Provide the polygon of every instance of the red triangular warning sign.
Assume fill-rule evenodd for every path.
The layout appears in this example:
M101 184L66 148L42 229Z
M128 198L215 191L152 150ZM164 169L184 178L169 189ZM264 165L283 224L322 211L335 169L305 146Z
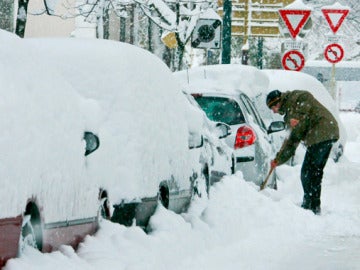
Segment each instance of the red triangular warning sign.
M309 18L311 13L311 10L298 10L282 9L284 10L279 10L280 15L282 19L287 27L292 38L295 39Z
M349 10L345 9L322 9L322 11L333 33L336 34L336 33L342 24L349 12Z

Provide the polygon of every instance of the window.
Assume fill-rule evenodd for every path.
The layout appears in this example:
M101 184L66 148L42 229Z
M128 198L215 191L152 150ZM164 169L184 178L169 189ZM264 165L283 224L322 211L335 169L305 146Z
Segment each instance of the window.
M234 125L238 124L245 123L244 117L240 107L239 106L236 101L231 99L222 97L199 96L194 97L200 106L204 111L209 119L216 122L221 122L225 123L229 125Z
M91 132L86 131L85 130L83 139L84 139L86 143L85 152L85 156L89 155L90 154L96 150L97 150L100 144L98 136L97 136Z
M264 130L266 130L266 127L260 115L256 109L252 102L247 96L243 95L240 96L240 97L244 104L246 108L249 113L253 118L256 123Z

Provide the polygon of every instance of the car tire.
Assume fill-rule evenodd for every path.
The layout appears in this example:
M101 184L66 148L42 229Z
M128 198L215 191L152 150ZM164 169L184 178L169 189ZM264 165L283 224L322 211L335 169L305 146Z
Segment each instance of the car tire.
M40 213L38 209L34 203L29 203L27 206L24 214L19 243L19 254L21 254L27 246L32 247L41 251L42 249L42 233L40 217Z

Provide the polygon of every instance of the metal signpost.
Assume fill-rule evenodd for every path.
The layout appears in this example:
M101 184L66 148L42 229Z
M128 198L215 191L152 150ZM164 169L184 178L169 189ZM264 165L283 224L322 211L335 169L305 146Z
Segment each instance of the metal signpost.
M344 21L350 10L348 7L343 6L338 3L336 3L331 6L324 7L321 9L324 16L333 34L332 36L328 36L328 42L331 43L327 45L324 51L324 56L326 60L332 64L331 81L331 94L335 101L337 99L336 83L335 74L335 64L339 62L343 59L344 55L344 50L342 46L338 42L340 39L340 37L336 35L340 27Z

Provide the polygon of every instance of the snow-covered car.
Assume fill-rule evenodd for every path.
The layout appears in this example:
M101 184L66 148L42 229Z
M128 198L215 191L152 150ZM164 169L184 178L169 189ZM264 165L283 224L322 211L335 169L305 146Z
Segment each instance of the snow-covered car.
M205 162L199 158L204 141L202 128L194 123L200 122L202 115L195 112L182 93L180 85L175 82L171 72L163 62L148 52L128 44L101 40L55 39L19 39L0 30L0 48L1 120L0 146L3 153L0 157L1 174L0 233L0 264L2 265L27 244L45 252L56 250L60 245L67 244L75 247L87 235L95 232L101 219L106 218L124 224L136 224L144 227L160 201L167 208L177 212L185 210L203 178Z
M207 162L201 162L207 165L203 166L203 171L202 175L205 177L206 189L208 196L210 187L215 183L221 180L224 175L229 175L233 173L232 153L232 149L228 146L224 140L231 134L231 130L230 126L222 122L214 122L209 119L196 101L193 96L185 92L184 94L192 106L192 109L202 116L200 122L195 124L202 127L203 132L202 133L204 142L204 146L201 150L199 157Z
M241 171L245 180L255 182L258 186L263 182L270 169L270 160L275 154L275 150L272 143L272 137L270 133L282 130L284 127L282 122L273 123L269 129L265 126L264 121L251 100L245 92L259 91L256 89L262 87L262 82L267 83L267 77L254 68L245 66L217 65L215 66L205 66L193 68L185 71L175 72L174 75L182 84L185 90L192 95L206 114L209 119L215 122L223 122L230 126L232 134L224 139L228 145L233 151L232 155L233 171ZM239 74L239 81L227 81L229 72L236 73L243 75L246 80L240 78ZM276 173L273 173L269 185L276 187Z
M185 117L188 133L185 137L188 138L190 161L193 174L191 175L192 185L196 192L200 192L198 185L205 184L204 191L208 192L211 184L218 181L225 175L231 173L231 169L229 155L229 150L226 145L219 141L219 137L224 138L230 134L225 124L221 123L215 126L209 123L202 110L194 106L191 96L183 95L186 107L182 103L180 108ZM122 61L114 62L112 71L108 70L105 75L99 75L97 70L101 67L104 70L109 67L109 63L114 59L109 56L103 56L102 52L99 55L103 61L97 61L92 64L86 63L79 64L85 56L90 55L93 57L93 51L98 48L93 48L89 50L84 49L84 44L74 46L72 41L66 40L61 40L57 41L62 47L57 47L43 39L27 41L32 43L49 57L53 60L62 60L62 64L57 64L57 70L64 74L69 82L73 85L79 94L87 98L90 97L102 103L107 99L104 107L113 102L119 91L123 91L116 84L114 89L109 90L109 96L105 97L103 88L110 76L116 83L120 83L118 66L122 65ZM158 72L158 78L162 78L166 87L171 87L175 91L184 94L181 90L180 84L173 78L168 78L168 69L162 74ZM163 95L170 95L172 92L166 93L161 90L156 93L153 90L153 95L158 94L152 98L161 99L159 103L162 107L163 102L169 102L170 96L166 100ZM92 85L92 81L89 81L89 76L93 77L97 82L102 79L104 80L100 89L97 93L93 93ZM120 214L115 206L115 214L111 220L123 223L122 218L117 218L123 215L123 210ZM74 67L78 67L85 72L72 77L69 71ZM141 115L145 113L139 105L131 109L131 111L140 110L137 114ZM147 222L141 222L141 217L137 216L138 222L141 225ZM161 127L164 129L160 132L167 132L170 127ZM174 116L170 115L168 120L176 121ZM153 77L148 77L148 83L152 84ZM135 87L140 87L139 91L146 91L141 89L142 85L138 85L137 81ZM185 208L182 205L180 209L174 208L179 212ZM132 218L126 218L126 222L132 222ZM137 74L136 67L134 67L133 75ZM179 106L175 104L174 110L178 110ZM153 121L148 118L144 118L143 121ZM176 131L177 125L170 128ZM161 144L161 140L156 140L157 144ZM134 99L139 98L134 92ZM171 160L175 159L175 156L171 156ZM141 98L147 99L145 95ZM150 215L145 215L146 219ZM127 80L125 76L123 80ZM126 211L126 215L130 214Z

